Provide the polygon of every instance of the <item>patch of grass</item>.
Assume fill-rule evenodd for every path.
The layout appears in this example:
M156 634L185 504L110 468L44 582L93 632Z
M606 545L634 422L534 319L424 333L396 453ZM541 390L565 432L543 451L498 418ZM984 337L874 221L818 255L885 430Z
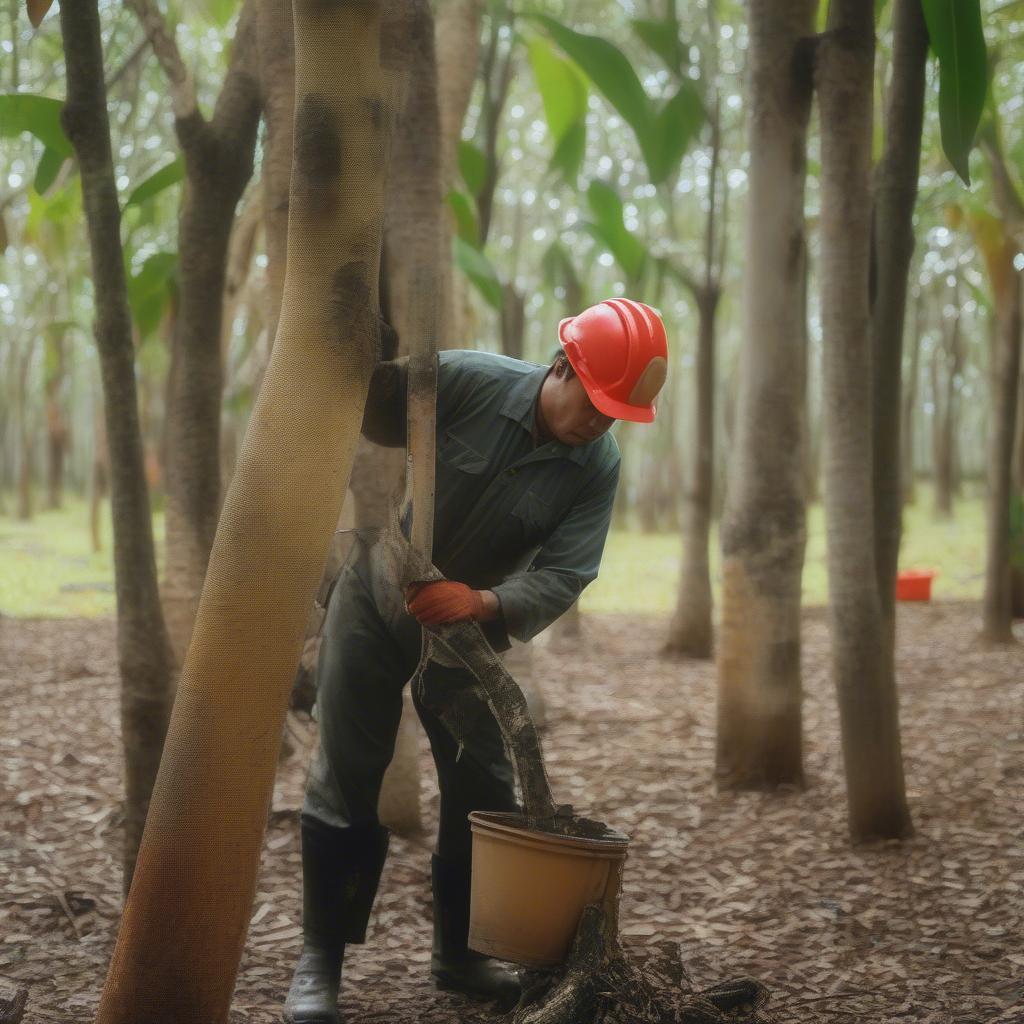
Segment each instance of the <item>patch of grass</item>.
M70 495L61 510L38 512L30 521L22 522L8 516L0 517L0 613L11 616L52 618L73 617L107 617L115 614L112 538L109 501L104 502L101 532L102 549L96 553L92 552L88 502ZM163 560L163 514L153 515L158 568Z
M111 617L115 611L109 503L104 503L102 551L91 552L88 503L72 496L63 510L40 512L28 523L0 516L0 613L25 617ZM979 599L983 586L985 528L983 500L971 497L958 503L954 520L939 523L932 518L930 494L920 487L918 503L906 511L901 567L934 569L940 573L932 586L935 599ZM648 535L616 531L609 536L600 577L588 589L583 598L583 611L668 613L675 607L681 556L681 539L673 535ZM804 602L810 606L827 603L827 574L823 508L816 504L809 512L807 549L803 583ZM720 580L717 527L712 536L712 580L717 602ZM162 565L164 524L162 511L154 514L158 565Z

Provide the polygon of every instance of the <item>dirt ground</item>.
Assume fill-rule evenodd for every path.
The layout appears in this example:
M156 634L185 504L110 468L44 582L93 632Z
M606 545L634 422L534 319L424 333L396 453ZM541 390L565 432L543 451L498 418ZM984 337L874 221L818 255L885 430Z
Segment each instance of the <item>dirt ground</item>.
M1024 1024L1024 648L985 651L974 643L979 610L971 604L901 607L899 652L904 750L915 839L852 849L847 839L837 715L828 672L828 630L821 611L808 612L803 635L807 790L772 796L716 794L713 784L714 674L712 666L661 660L656 653L667 623L662 618L587 616L577 653L540 646L536 665L548 705L547 754L555 797L632 834L623 905L623 931L635 945L674 939L698 985L750 974L772 988L771 1017L780 1022L918 1021L939 1024ZM35 621L0 619L0 997L29 988L28 1021L91 1022L115 936L120 904L120 756L113 623L106 621ZM436 992L429 981L429 845L437 804L429 755L422 751L427 834L394 839L367 945L349 955L342 992L347 1021L480 1023L497 1017L489 1007ZM300 941L300 862L297 813L306 767L304 747L282 763L246 952L238 979L231 1022L277 1022Z

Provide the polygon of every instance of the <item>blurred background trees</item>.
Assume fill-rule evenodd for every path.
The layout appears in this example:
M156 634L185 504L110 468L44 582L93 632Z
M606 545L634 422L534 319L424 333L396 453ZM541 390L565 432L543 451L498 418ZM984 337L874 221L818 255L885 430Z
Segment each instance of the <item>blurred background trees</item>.
M632 562L662 580L670 652L720 659L719 780L740 786L800 783L800 586L821 601L821 489L828 499L832 615L850 660L835 666L841 695L860 708L864 645L891 651L892 577L914 539L900 523L937 519L978 532L980 502L989 510L960 591L982 598L984 636L1004 642L1024 604L1024 435L1020 362L1024 141L1024 4L1003 1L987 12L982 40L977 3L876 2L873 53L837 72L842 88L859 88L863 117L856 185L831 179L828 144L845 101L830 106L821 61L843 29L829 26L827 2L561 0L530 9L503 0L436 0L440 140L407 139L403 183L435 164L444 216L441 347L479 347L545 363L555 351L559 319L606 295L627 294L658 306L670 324L672 367L655 425L615 427L624 458L611 548L664 538L655 564L634 553ZM162 528L162 599L178 658L186 642L216 519L276 331L282 284L292 99L288 4L215 1L158 8L139 0L130 8L102 1L100 11L146 481ZM57 18L34 30L13 3L0 16L0 515L23 521L57 505L94 522L92 545L106 544L100 515L110 469L93 326L96 296L83 232L82 177L59 117L66 76ZM402 206L389 207L383 292L397 323L414 273L402 250ZM892 665L868 671L882 681L865 729L889 719L890 777L899 763ZM791 19L787 86L758 78L762 50ZM838 269L833 261L852 212L867 219L867 249ZM369 451L352 488L389 479ZM766 123L765 96L781 87L789 106ZM950 26L950 9L975 20ZM841 308L835 288L856 291Z

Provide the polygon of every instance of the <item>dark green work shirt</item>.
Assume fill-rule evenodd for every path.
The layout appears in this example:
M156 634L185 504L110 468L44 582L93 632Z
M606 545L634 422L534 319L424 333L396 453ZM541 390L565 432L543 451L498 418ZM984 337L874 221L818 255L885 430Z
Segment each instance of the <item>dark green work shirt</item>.
M496 593L500 601L505 631L525 642L565 612L598 573L618 480L620 458L617 444L610 433L577 448L551 440L535 446L533 434L536 401L548 367L489 353L457 350L439 353L434 562L447 578ZM401 363L383 364L374 375L368 409L404 408L406 378ZM404 420L382 431L368 411L363 433L379 443L404 443Z

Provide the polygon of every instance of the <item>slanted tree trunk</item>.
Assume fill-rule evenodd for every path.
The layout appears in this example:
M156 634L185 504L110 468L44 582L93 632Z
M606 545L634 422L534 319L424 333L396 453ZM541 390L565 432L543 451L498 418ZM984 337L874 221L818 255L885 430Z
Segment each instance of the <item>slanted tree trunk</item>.
M110 475L109 458L105 421L101 410L97 407L94 413L94 444L92 466L90 477L90 532L93 553L99 553L102 549L102 503L108 492Z
M892 74L885 115L885 142L882 157L875 171L873 201L871 318L870 322L873 414L872 452L875 570L882 614L889 636L884 650L891 656L895 640L895 584L901 535L905 460L901 456L901 419L912 445L911 425L919 348L918 323L915 319L912 364L907 401L910 414L904 412L902 387L903 341L909 271L914 247L913 218L919 174L928 37L920 0L894 0Z
M872 209L869 179L871 148L874 41L873 7L858 0L831 0L828 27L819 44L817 80L821 118L822 161L821 270L825 444L825 496L834 673L838 692L851 834L856 839L905 837L911 830L904 785L892 652L892 633L885 622L879 590L874 519L863 511L874 506L872 344L869 290ZM898 463L889 456L886 463L886 493L898 479ZM886 426L891 429L891 406L886 404Z
M304 629L345 492L378 343L378 270L384 191L401 72L408 60L405 50L381 50L380 39L402 39L410 8L403 2L331 6L302 1L295 8L296 118L286 283L277 339L226 499L179 688L145 835L98 1014L98 1024L225 1022L245 938L289 689L293 681Z
M121 216L114 179L97 0L66 0L59 6L67 77L67 99L60 118L78 159L90 249L92 282L95 296L94 329L101 365L114 532L113 540L117 615L118 662L121 681L121 729L125 760L126 790L124 846L124 885L130 883L167 725L168 701L173 683L173 657L160 606L149 499L146 485L136 391L134 356L120 233Z
M719 784L726 788L756 788L803 783L801 720L800 629L801 578L805 545L805 510L802 486L806 363L801 296L806 255L804 225L805 151L812 88L811 45L816 7L812 0L752 0L749 9L750 160L743 301L743 340L740 385L722 531L723 584L722 619L718 649L718 723L716 767Z
M951 319L943 317L941 322L942 344L933 351L931 371L933 406L933 449L935 494L934 499L934 514L936 519L949 520L953 515L953 500L955 489L955 469L956 377L962 371L963 348L960 336L960 314Z
M166 552L163 598L165 616L179 663L187 648L220 510L220 424L223 383L221 332L228 249L236 206L251 176L260 108L256 71L256 0L248 0L241 12L226 77L209 122L200 112L193 82L162 15L149 0L130 0L168 79L175 115L175 128L185 164L186 178L178 234L178 303L167 388L165 468L166 504Z

